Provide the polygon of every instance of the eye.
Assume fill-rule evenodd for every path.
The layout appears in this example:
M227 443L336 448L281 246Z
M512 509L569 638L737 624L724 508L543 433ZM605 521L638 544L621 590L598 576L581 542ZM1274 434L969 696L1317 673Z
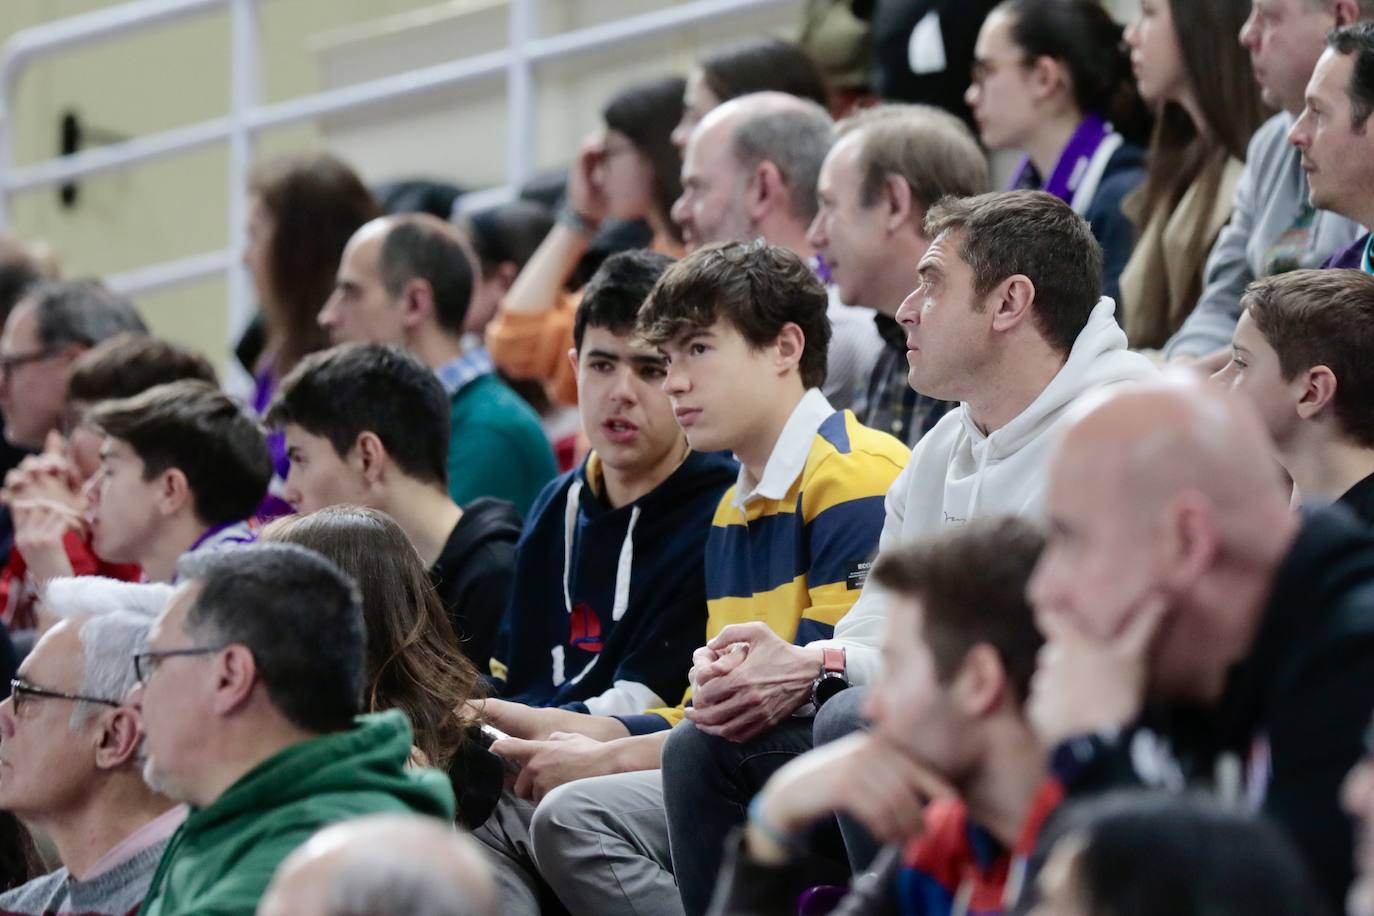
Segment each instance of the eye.
M709 350L707 346L701 343L693 343L689 349L689 352L693 355L699 355L703 354Z
M589 368L598 373L605 373L611 371L612 367L609 361L603 360L594 360L589 363Z
M666 372L662 368L656 367L646 367L641 370L640 375L641 378L648 381L657 381L661 380L666 376Z

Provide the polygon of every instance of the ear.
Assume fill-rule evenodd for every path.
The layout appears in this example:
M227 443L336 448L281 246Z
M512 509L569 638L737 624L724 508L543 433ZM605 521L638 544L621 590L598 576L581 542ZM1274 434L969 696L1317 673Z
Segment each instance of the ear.
M1294 380L1296 384L1301 386L1296 407L1299 417L1305 420L1314 418L1333 403L1338 386L1338 382L1334 374L1327 366L1319 365L1309 369L1298 379Z
M213 708L217 714L228 715L242 708L250 697L257 681L256 664L251 652L244 646L235 644L227 647L218 657L216 663L216 687Z
M185 507L193 504L193 498L186 475L178 468L170 468L159 475L156 498L158 509L164 517L174 515Z
M791 204L785 183L777 166L771 161L763 160L756 168L746 189L746 210L752 222L757 223L770 213L781 207L786 211L790 211Z
M1174 498L1164 511L1165 527L1162 538L1165 583L1175 595L1189 592L1214 564L1219 550L1220 540L1215 508L1210 499L1197 490L1186 490Z
M1359 0L1336 0L1333 12L1336 27L1342 27L1354 24L1362 18Z
M506 261L500 264L491 278L498 282L503 290L508 292L512 286L520 270L519 266L513 262Z
M990 295L990 309L993 313L992 330L1000 332L1009 332L1029 320L1035 297L1035 288L1029 278L1023 275L1016 274L1004 280Z
M402 288L400 302L402 325L409 330L417 327L432 319L435 314L433 288L427 280L416 277L408 280Z
M101 769L112 770L124 765L135 758L143 734L140 720L136 711L132 707L122 706L107 714L99 735L95 760L97 767Z
M1034 93L1038 98L1043 99L1051 96L1066 82L1063 69L1057 61L1048 56L1041 56L1030 65L1029 71Z
M382 478L387 461L388 454L384 445L375 433L365 430L358 435L351 453L355 458L359 470L368 484L375 484Z
M804 333L797 324L788 321L781 329L775 343L776 351L775 366L781 374L797 368L804 353L806 343Z
M954 684L956 701L962 713L970 719L984 718L996 710L1008 694L1008 682L1005 668L996 650L986 643L979 643L969 649L961 665Z
M567 351L567 357L575 375L579 368L579 354L577 348L573 347Z
M920 221L916 220L917 215L914 211L918 209L912 195L910 187L904 179L896 175L888 175L884 183L883 195L889 207L886 223L886 227L889 233L895 233L907 226L920 225L924 218L924 213L919 213Z

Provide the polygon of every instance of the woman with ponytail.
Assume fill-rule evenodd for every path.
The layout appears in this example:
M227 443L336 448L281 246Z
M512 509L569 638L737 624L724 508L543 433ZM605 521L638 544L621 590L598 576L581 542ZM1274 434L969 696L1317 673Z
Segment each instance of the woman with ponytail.
M1024 155L1012 178L1010 188L1044 190L1061 198L1089 222L1104 251L1104 293L1117 298L1119 277L1131 256L1136 236L1135 224L1122 212L1121 202L1145 177L1143 144L1149 137L1151 115L1137 92L1128 56L1122 44L1122 29L1096 0L1004 0L985 21L977 40L971 86L965 95L985 145L991 149L1020 151Z

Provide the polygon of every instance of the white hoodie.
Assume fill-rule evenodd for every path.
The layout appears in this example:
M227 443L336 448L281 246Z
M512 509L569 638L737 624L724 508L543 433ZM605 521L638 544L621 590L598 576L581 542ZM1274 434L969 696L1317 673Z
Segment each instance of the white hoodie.
M963 404L943 417L917 444L908 463L885 496L886 515L879 545L880 553L952 525L962 525L972 518L1002 515L1040 515L1050 455L1068 407L1080 396L1110 383L1151 379L1158 371L1148 358L1127 350L1127 337L1114 318L1115 302L1104 296L1092 311L1065 364L1035 400L1009 423L986 436L976 427ZM836 627L833 639L812 644L845 648L847 674L852 684L872 683L879 673L886 600L875 587L868 586Z

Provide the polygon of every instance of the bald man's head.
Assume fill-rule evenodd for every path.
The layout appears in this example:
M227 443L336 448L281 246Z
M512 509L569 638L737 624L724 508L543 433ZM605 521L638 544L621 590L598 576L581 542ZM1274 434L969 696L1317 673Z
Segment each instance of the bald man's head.
M1157 600L1170 609L1154 653L1163 680L1190 694L1211 692L1216 669L1205 652L1237 643L1248 626L1245 608L1213 606L1237 577L1265 577L1282 554L1296 525L1266 431L1246 402L1197 378L1170 375L1157 382L1114 388L1085 403L1071 419L1051 461L1047 499L1051 528L1050 541L1032 580L1030 594L1038 613L1060 613L1099 639L1116 635L1137 610Z
M322 830L281 864L257 910L258 916L493 916L496 912L495 885L488 865L474 840L431 818L408 815L377 815L341 823Z

